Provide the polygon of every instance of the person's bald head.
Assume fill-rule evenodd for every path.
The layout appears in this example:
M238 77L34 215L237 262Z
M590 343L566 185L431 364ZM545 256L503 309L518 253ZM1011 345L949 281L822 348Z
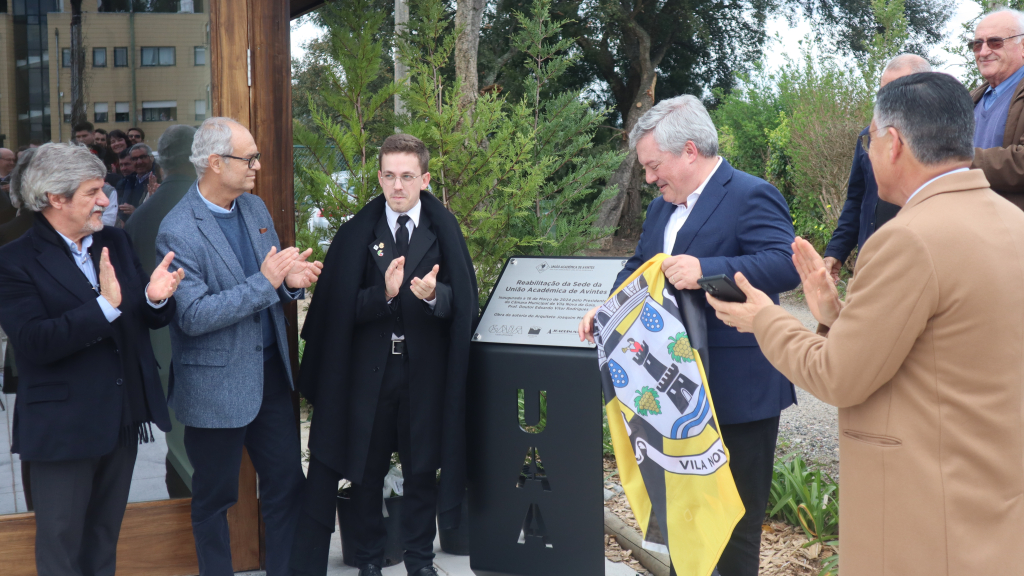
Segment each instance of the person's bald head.
M898 78L912 74L920 73L931 72L932 68L928 61L916 54L902 54L893 58L886 66L880 78L880 86L883 87L894 80Z
M986 16L980 21L975 31L974 42L985 40L984 45L979 46L975 45L974 55L980 74L993 88L999 85L1024 65L1024 30L1024 14L1017 10L1001 9ZM999 48L993 49L988 40L1004 40Z
M0 148L0 178L7 177L12 172L16 162L16 155L12 150L5 148Z

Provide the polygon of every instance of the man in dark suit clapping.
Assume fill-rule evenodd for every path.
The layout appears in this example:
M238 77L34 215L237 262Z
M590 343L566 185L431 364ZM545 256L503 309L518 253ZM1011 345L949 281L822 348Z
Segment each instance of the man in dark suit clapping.
M766 181L735 169L719 155L717 131L702 103L691 95L661 101L640 119L630 134L630 143L645 170L647 182L658 186L662 196L650 202L638 246L615 281L617 287L642 264L661 252L672 255L661 264L667 280L680 290L697 290L700 277L724 274L731 278L740 271L778 304L778 293L795 288L800 280L791 259L794 233L787 204L779 191ZM746 513L736 526L717 566L722 576L757 576L759 561L761 526L769 495L780 412L796 401L793 385L768 363L751 334L740 334L716 318L714 309L705 303L710 359L705 365L723 440L730 452L730 466ZM593 309L580 321L580 337L593 341Z
M176 308L171 297L185 273L168 271L170 255L147 278L124 231L102 225L101 214L109 202L102 189L106 170L101 161L82 146L49 143L39 148L28 162L19 164L12 179L16 184L12 198L17 206L34 213L33 227L20 238L0 249L0 322L17 354L20 380L15 410L12 450L32 465L31 485L36 513L36 562L39 575L95 574L114 575L116 547L139 443L152 440L151 423L167 432L170 423L149 338L149 330L167 325Z

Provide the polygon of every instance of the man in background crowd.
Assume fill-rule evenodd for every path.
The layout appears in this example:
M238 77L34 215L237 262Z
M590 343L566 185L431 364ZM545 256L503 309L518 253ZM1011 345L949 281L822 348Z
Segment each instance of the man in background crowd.
M128 128L127 135L129 145L133 145L138 144L145 142L145 134L143 130L137 127Z
M88 122L82 122L74 125L73 132L75 142L90 147L94 144L94 125Z
M984 17L976 28L974 39L968 43L974 54L979 71L985 82L971 93L974 104L975 131L974 142L975 151L972 167L983 170L991 188L1018 206L1024 209L1024 41L1024 12L1002 8Z
M98 128L94 130L94 136L92 148L100 157L107 168L109 174L117 172L117 154L110 149L108 145L108 135L106 130ZM111 183L109 177L106 182Z
M139 143L132 146L129 151L129 155L133 168L133 173L126 176L121 189L119 210L122 222L127 221L134 212L146 199L152 185L149 179L153 178L153 167L154 161L152 150L148 145Z
M874 231L895 215L899 207L878 198L878 191L868 156L860 141L870 132L867 126L857 138L853 162L849 179L847 197L836 228L826 249L824 261L834 282L838 282L841 267L856 246L861 246ZM894 80L910 74L931 71L931 66L924 58L913 54L902 54L892 59L887 65L880 78L880 88Z

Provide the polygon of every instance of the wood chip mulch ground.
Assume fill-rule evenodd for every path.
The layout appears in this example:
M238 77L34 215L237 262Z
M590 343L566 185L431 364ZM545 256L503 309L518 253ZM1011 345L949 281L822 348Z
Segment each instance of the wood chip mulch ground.
M773 520L767 520L762 529L761 558L759 576L817 576L821 568L821 561L835 553L831 547L818 544L803 548L808 541L801 528ZM605 536L605 556L613 562L625 562L638 573L645 576L649 574L636 559L620 547L615 539ZM624 494L619 493L605 502L607 508L625 522L639 532L640 528L634 517ZM605 487L615 490L618 483L617 471L614 458L605 458L604 465Z

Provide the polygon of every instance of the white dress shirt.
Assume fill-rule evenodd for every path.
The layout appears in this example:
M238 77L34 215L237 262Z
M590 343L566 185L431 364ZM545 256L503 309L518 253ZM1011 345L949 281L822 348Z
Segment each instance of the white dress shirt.
M722 163L723 159L719 156L716 165L706 178L695 191L688 195L685 204L677 204L675 209L671 215L665 229L664 244L664 253L671 255L676 241L677 234L681 229L707 184L717 171Z
M952 174L969 170L968 168L964 167L940 175L933 178L922 185L908 198L904 206L909 203L912 198L916 196L919 192L933 182L945 176Z

